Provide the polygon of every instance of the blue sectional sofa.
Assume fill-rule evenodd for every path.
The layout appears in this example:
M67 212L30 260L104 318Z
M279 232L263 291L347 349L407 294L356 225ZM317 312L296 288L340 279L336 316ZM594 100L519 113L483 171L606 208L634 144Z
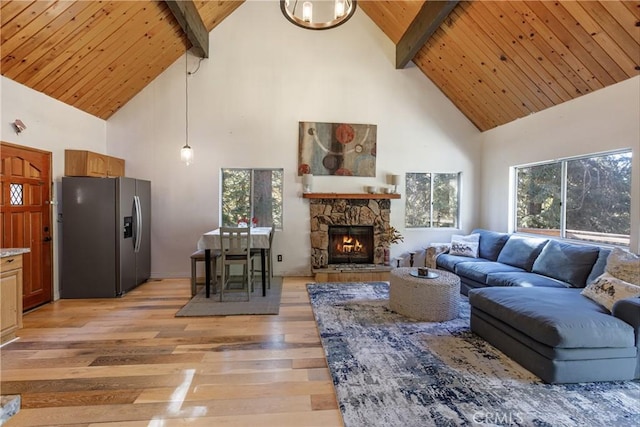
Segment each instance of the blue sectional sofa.
M603 273L610 250L594 246L573 244L535 237L524 237L516 234L500 233L486 230L476 229L471 234L480 234L479 247L479 258L473 258L445 253L439 255L436 259L437 268L453 272L461 278L461 292L466 295L470 289L497 286L571 288L583 288L588 283Z
M640 298L629 298L617 302L611 311L581 294L582 289L604 272L610 250L592 246L566 243L554 240L481 230L471 232L480 234L478 259L441 253L436 259L437 268L454 272L461 278L461 291L468 295L471 308L471 329L527 369L548 383L567 383L639 379L640 375Z

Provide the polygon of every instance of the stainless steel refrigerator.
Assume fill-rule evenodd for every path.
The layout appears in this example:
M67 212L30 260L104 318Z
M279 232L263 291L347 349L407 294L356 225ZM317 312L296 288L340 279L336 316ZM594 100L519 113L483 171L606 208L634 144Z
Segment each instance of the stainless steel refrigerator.
M120 296L146 281L150 276L150 259L151 183L147 181L123 177L114 178L62 177L62 211L61 298L103 298Z

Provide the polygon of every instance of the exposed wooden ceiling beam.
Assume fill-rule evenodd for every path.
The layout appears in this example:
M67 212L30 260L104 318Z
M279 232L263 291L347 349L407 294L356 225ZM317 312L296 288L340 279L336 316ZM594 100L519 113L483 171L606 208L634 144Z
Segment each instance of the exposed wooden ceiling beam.
M396 69L403 69L438 28L444 20L459 2L459 0L427 0L423 4L420 10L396 46Z
M209 34L193 0L165 0L166 3L191 43L193 47L193 52L200 57L209 58Z

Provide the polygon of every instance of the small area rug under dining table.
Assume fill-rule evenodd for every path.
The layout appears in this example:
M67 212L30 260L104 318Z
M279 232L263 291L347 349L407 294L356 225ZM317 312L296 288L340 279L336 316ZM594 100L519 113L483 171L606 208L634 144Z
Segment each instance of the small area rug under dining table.
M211 293L210 298L206 298L204 287L183 307L176 313L176 317L222 316L235 315L254 315L265 314L278 315L282 290L282 277L274 277L271 278L271 287L266 290L266 296L262 296L262 285L256 282L254 289L251 293L249 301L246 301L246 293L242 292L228 292L224 294L224 301L220 302L219 288L217 293Z

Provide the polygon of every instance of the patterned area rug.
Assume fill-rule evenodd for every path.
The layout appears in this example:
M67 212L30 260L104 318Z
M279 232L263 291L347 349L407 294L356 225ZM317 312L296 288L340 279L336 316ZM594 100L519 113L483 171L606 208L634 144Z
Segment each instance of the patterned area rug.
M219 289L215 290L219 293L209 295L211 297L206 299L204 287L183 307L176 313L175 317L191 317L210 316L233 315L270 314L276 315L279 314L279 308L281 299L282 285L282 277L271 277L271 288L267 289L265 298L262 295L262 285L256 282L254 290L250 295L250 300L246 302L246 293L225 293L223 302L220 301Z
M368 283L336 283L308 284L308 291L333 380L346 427L367 426L631 426L640 425L640 381L554 385L547 385L469 330L469 306L466 298L462 297L460 317L449 322L435 323L413 321L388 310L388 282Z

